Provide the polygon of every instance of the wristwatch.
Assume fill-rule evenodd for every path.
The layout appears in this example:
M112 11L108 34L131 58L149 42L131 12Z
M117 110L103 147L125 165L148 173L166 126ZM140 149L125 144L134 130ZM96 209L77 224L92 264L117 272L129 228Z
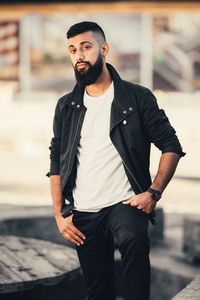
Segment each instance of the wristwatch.
M162 195L162 193L161 192L156 190L152 188L148 188L147 192L148 191L150 194L151 192L151 196L153 200L158 201L161 199Z

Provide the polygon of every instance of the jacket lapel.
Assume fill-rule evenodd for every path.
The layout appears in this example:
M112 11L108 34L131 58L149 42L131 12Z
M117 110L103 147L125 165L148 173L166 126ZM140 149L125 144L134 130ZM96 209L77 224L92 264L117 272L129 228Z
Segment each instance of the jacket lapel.
M81 86L80 86L77 84L76 84L70 95L69 100L68 98L67 105L68 105L72 108L79 110L84 106L83 101L83 99L85 87Z
M111 108L110 123L110 132L117 124L126 119L127 116L134 112L135 112L136 109L134 104L130 97L123 81L112 65L108 64L107 63L107 67L110 73L113 80L114 86L114 97Z

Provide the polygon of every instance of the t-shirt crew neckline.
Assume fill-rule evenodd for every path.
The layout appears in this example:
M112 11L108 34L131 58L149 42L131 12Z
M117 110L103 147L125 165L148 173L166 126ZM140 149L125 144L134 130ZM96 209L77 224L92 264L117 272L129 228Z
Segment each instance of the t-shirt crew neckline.
M92 96L87 93L86 89L85 88L85 93L84 97L88 100L90 101L90 100L96 103L99 100L107 98L107 95L110 94L114 87L113 82L113 80L110 85L107 89L102 95L96 96Z

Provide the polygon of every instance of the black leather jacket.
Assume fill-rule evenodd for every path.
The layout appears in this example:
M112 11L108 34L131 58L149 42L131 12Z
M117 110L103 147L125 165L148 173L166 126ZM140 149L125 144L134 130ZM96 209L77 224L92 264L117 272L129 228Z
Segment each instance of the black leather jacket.
M163 110L158 107L156 99L150 90L142 86L122 80L114 68L110 64L106 64L113 80L114 86L114 97L111 108L110 123L110 138L122 159L127 176L133 189L136 194L143 192L151 185L151 179L149 170L150 150L151 142L163 152L173 152L178 153L181 157L185 155L173 128ZM73 204L73 200L72 191L75 183L77 162L77 149L79 142L81 129L87 108L83 105L83 97L84 89L76 84L74 90L60 98L56 106L53 124L53 129L54 135L51 141L50 152L50 161L51 159L50 171L46 176L57 175L61 175L61 187L62 195Z

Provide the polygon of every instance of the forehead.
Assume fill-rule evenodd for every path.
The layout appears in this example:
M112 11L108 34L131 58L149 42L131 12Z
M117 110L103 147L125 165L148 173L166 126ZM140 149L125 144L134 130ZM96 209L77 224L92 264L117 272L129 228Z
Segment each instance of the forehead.
M85 32L77 35L68 39L68 44L69 46L73 46L76 47L80 45L84 42L89 42L93 44L97 44L97 40L95 38L95 34L94 36L93 32L89 31L87 32Z

